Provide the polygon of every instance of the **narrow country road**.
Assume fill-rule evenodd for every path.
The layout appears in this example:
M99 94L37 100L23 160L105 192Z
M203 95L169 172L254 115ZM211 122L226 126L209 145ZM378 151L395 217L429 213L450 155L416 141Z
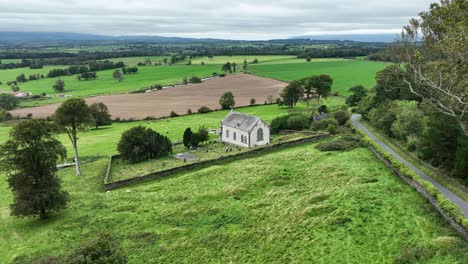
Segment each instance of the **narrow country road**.
M357 114L352 114L351 120L354 126L363 131L372 139L381 146L384 150L388 152L398 160L404 164L413 171L424 179L432 183L446 198L450 200L458 206L461 210L465 217L468 217L468 203L466 202L458 196L447 189L432 178L414 166L398 154L386 144L378 138L371 132L361 123L359 121L361 115Z

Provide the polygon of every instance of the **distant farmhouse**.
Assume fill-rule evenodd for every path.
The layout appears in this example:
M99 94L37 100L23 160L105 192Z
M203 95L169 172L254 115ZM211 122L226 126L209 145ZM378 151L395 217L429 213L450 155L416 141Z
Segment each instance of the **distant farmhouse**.
M29 92L14 92L10 94L12 95L19 98L24 98L29 96L33 94Z
M243 147L251 147L263 145L266 145L270 143L270 128L264 121L257 117L231 111L221 123L220 138L221 142L227 143Z

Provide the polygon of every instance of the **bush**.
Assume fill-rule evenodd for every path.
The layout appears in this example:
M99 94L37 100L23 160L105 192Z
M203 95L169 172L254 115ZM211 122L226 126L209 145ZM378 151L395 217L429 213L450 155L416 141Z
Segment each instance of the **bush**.
M79 246L77 250L68 257L66 263L76 264L87 263L103 264L110 263L122 264L127 263L127 258L126 254L120 245L118 241L108 234L101 234L96 238L92 240L86 242Z
M12 119L12 116L7 110L0 108L0 122L3 122L8 121Z
M330 118L325 118L327 119L324 119L319 122L313 122L309 128L315 131L322 130L326 130L330 124L336 127L338 126L338 121L334 119Z
M198 109L198 113L206 113L213 112L213 110L205 106L203 106Z
M333 117L338 121L338 123L340 126L345 124L350 118L351 116L349 112L345 110L340 110L333 113Z
M407 141L406 146L407 150L411 152L416 151L419 144L419 138L413 135L407 137Z
M355 149L355 148L360 147L360 143L353 140L346 140L342 138L338 138L340 139L336 139L329 141L324 142L317 145L315 147L321 151L345 151Z
M332 125L334 124L329 124L327 128L327 131L331 134L335 134L337 133L337 129L336 126Z
M121 137L120 141L117 148L123 159L127 160L131 163L135 163L169 154L172 150L172 144L170 140L166 137L156 132L149 128L146 128L142 126L138 126L130 129L124 132Z
M189 81L191 83L202 83L202 79L198 77L194 76L195 77L191 77Z
M257 99L253 98L251 99L250 100L250 105L255 105L256 104L256 100Z
M287 127L287 123L289 116L287 115L283 116L280 116L273 119L270 125L270 128L272 133L278 133L280 130L288 128Z
M305 117L301 115L294 115L289 117L287 121L287 127L288 129L297 130L301 130L306 128L307 126L308 128L308 119Z
M322 105L318 108L317 112L318 110L318 113L328 113L328 109L327 105Z
M175 111L171 111L170 116L171 117L178 117L179 116Z
M192 110L190 109L188 109L187 112L188 115L191 115L192 114Z

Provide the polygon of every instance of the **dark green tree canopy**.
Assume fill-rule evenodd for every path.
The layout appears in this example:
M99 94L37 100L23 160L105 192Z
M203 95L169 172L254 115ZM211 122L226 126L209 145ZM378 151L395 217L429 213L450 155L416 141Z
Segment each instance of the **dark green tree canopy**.
M225 110L230 109L234 107L236 102L235 101L233 93L228 91L229 92L225 92L221 97L219 102L223 110Z
M304 84L300 81L295 80L290 83L282 90L280 95L284 104L290 106L290 107L294 107L301 98L303 98L304 92L303 85Z
M122 135L117 148L123 159L127 160L132 163L136 163L169 154L172 150L172 142L166 137L152 130L152 129L141 126L137 126L125 131Z
M10 133L10 138L4 145L0 146L0 169L8 174L8 181L14 195L14 200L11 206L11 211L12 215L21 216L38 216L41 218L46 218L52 213L64 208L67 200L67 194L61 190L60 182L58 178L55 174L57 161L66 157L66 151L62 143L53 137L58 133L58 128L52 124L43 120L29 119L18 124Z
M19 98L16 97L12 95L4 93L0 93L0 108L7 109L5 110L10 110L14 108L19 105Z
M109 112L108 108L104 103L100 102L101 103L95 103L89 106L92 118L96 128L100 126L111 125L112 123L111 116Z

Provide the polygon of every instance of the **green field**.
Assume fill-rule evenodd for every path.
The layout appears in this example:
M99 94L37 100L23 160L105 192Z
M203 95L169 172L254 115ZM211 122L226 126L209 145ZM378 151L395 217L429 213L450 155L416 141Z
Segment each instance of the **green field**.
M101 191L102 177L107 167L107 158L83 166L83 177L76 177L72 168L59 171L64 187L71 195L68 209L44 221L12 218L7 214L12 195L7 191L0 192L0 250L4 262L9 263L16 257L60 255L76 248L82 240L92 238L101 232L110 232L120 240L129 257L129 263L211 263L390 263L402 254L403 260L423 256L421 263L466 263L468 247L420 195L397 177L367 149L361 148L348 152L319 152L311 144L285 149L260 156L179 174L163 179L106 193ZM0 189L6 190L6 182L1 178Z
M114 70L97 71L98 78L96 80L82 81L77 80L75 76L60 77L65 81L65 87L66 91L62 93L56 93L52 88L55 82L59 78L47 78L42 80L27 82L19 85L22 91L32 92L34 94L40 94L44 92L53 97L52 99L44 100L28 101L22 102L21 106L33 106L59 102L66 99L54 97L58 94L68 94L80 97L85 97L108 94L124 93L141 89L158 84L164 85L181 83L184 77L188 77L197 76L201 78L211 76L213 72L220 70L219 67L211 65L194 65L190 66L182 65L175 65L171 66L153 66L139 67L138 74L126 75L124 80L120 82L111 77Z
M284 63L258 64L249 66L249 70L256 75L280 80L288 82L294 80L318 74L329 74L334 80L332 91L338 92L342 95L346 95L348 94L347 90L353 86L358 85L362 85L368 88L372 88L375 84L375 74L386 67L388 63L375 62L359 60L333 59L329 60L323 59L313 60L311 62L289 63Z
M193 65L185 65L186 61L170 66L145 66L139 67L139 72L134 75L127 75L123 81L119 82L111 77L114 70L98 71L98 80L78 81L75 76L60 77L65 81L66 89L65 93L56 93L52 87L58 78L51 78L19 84L20 91L31 92L35 95L45 93L53 97L49 99L26 101L21 102L21 107L28 107L60 102L65 98L58 98L56 94L68 94L79 97L85 97L108 94L125 93L158 84L164 85L180 83L184 77L208 77L214 72L221 73L221 65L229 61L238 63L237 69L241 72L243 60L251 61L257 58L260 63L248 65L248 70L256 75L285 81L289 81L317 74L330 74L334 80L332 91L345 95L350 87L360 84L370 88L375 84L375 73L385 67L385 63L337 58L323 59L314 59L310 62L290 56L218 56L211 59L207 57L193 59ZM31 74L40 73L45 75L53 68L59 68L64 66L46 66L42 69L32 70L28 68L5 70L0 70L0 80L3 84L0 89L7 92L11 89L5 83L13 80L23 72L27 77ZM143 61L146 57L113 58L114 62L122 60L129 65L136 65L139 61ZM161 61L163 57L149 57L153 62ZM201 65L202 60L206 65Z
M184 130L188 127L196 129L201 126L205 126L208 128L219 128L219 122L227 115L228 111L218 111L206 114L197 114L191 115L152 121L143 121L124 123L115 123L111 126L88 130L79 134L79 148L80 156L85 158L102 155L111 155L116 154L116 147L122 133L132 127L142 125L149 127L167 136L174 142L181 142ZM274 117L288 113L289 108L279 107L275 105L262 106L241 108L235 111L251 114L260 117L269 123ZM322 102L332 108L344 104L344 99L337 97L330 97ZM8 132L11 126L0 126L0 144L5 142L8 138ZM69 158L72 158L72 147L70 142L66 135L62 135L59 137L67 148ZM305 106L302 104L297 107L302 110Z
M24 73L27 79L31 74L42 74L45 76L47 75L49 71L55 68L63 68L67 66L45 66L41 69L20 68L12 69L0 70L0 82L2 82L2 85L0 85L0 89L5 90L11 91L9 86L5 83L11 81L15 81L17 76L22 75L20 74ZM25 85L20 83L19 86L21 87ZM39 81L32 81L33 85L35 83Z

